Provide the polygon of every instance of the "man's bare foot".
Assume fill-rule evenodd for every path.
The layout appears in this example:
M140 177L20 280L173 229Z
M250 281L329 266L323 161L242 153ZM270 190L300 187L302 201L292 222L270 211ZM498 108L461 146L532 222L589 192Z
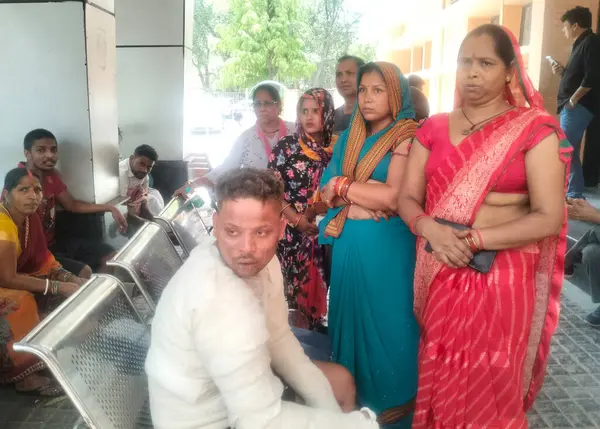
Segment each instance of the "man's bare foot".
M33 374L19 382L15 383L15 389L18 393L33 394L48 397L55 397L63 395L65 393L62 389L55 381L50 378L41 376L37 374Z

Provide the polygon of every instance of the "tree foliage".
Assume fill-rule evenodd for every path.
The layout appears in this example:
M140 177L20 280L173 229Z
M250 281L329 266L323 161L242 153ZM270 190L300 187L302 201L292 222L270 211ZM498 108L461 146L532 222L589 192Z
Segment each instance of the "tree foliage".
M312 86L329 87L335 86L335 67L338 58L346 53L355 39L359 17L355 15L353 16L346 12L344 5L345 0L314 0L310 7L308 21L311 27L311 35L309 49L311 57L317 66L312 78Z
M363 59L366 62L370 62L376 60L376 48L369 44L356 44L351 46L348 52L349 55L353 55Z
M308 33L307 25L300 19L302 10L298 0L230 0L226 23L217 29L220 39L218 50L226 59L221 76L221 86L228 89L248 87L262 80L271 79L287 84L296 84L310 76L314 69L306 54L306 46L305 39Z
M222 20L222 18L215 10L212 4L208 3L207 0L195 0L192 52L192 60L195 67L197 68L203 87L207 89L211 87L212 82L215 77L216 71L211 67L213 63L217 36L215 29Z

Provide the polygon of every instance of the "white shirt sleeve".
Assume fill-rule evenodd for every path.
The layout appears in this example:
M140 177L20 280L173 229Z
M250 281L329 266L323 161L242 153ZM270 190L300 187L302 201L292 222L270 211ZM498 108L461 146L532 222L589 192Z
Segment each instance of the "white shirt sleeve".
M120 196L124 198L127 194L128 188L128 178L129 162L129 158L119 161L119 184Z
M192 314L192 327L195 338L195 347L209 375L219 390L228 412L230 425L238 429L372 429L379 427L377 423L358 412L346 414L340 412L307 407L281 401L282 387L280 380L273 374L267 344L269 333L266 326L264 312L258 300L249 288L238 279L239 284L230 283L220 284L209 301L218 305L204 305L196 306L191 302ZM314 375L306 372L304 377L311 377Z
M222 164L214 168L205 176L215 185L223 174L230 170L237 169L241 167L244 148L247 139L246 136L247 130L240 135L236 140L229 153Z
M279 262L275 256L268 267L270 280L265 307L267 314L267 324L270 335L268 345L272 361L272 366L276 373L282 377L310 406L337 411L341 410L334 396L330 383L320 369L315 366L305 353L301 345L291 330L288 321L288 309L284 293L284 285Z

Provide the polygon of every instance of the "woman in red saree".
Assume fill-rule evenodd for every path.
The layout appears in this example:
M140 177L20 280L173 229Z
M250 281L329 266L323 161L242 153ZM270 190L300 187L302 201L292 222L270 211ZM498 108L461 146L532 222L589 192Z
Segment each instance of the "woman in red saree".
M418 236L414 308L422 329L419 353L419 380L416 408L413 429L527 428L525 412L532 404L542 385L552 335L557 325L564 259L566 223L564 198L566 171L571 150L554 119L543 109L542 100L526 75L517 42L511 33L499 26L486 25L469 32L461 47L458 62L456 108L452 113L436 115L425 121L417 132L411 150L398 205L400 214ZM482 250L497 251L488 273L480 272L467 266L473 255ZM435 218L470 227L464 231L436 222ZM432 253L425 251L426 241L431 245Z
M42 199L42 189L39 179L25 168L18 168L11 171L6 175L0 208L0 290L0 384L14 384L17 391L45 396L54 396L62 393L49 378L37 374L45 365L32 355L13 352L13 343L20 340L34 328L42 318L55 308L67 296L71 295L85 281L64 270L47 248L43 227L36 211Z

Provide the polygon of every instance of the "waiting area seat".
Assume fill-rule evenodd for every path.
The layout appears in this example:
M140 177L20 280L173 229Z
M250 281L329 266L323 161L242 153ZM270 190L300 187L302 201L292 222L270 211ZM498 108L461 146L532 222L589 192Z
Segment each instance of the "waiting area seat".
M93 429L118 429L153 428L149 411L147 378L143 368L150 342L149 328L135 308L123 285L115 277L100 274L91 279L44 320L21 341L14 345L14 350L34 354L48 366L89 427Z
M165 207L161 213L155 217L155 221L168 232L172 232L182 249L184 258L187 258L193 249L202 238L210 234L212 230L212 209L199 208L195 207L195 202L193 198L185 202L182 198L173 198Z
M182 266L183 261L166 233L158 224L148 221L106 265L124 270L133 280L148 303L153 313L164 289L177 270Z

